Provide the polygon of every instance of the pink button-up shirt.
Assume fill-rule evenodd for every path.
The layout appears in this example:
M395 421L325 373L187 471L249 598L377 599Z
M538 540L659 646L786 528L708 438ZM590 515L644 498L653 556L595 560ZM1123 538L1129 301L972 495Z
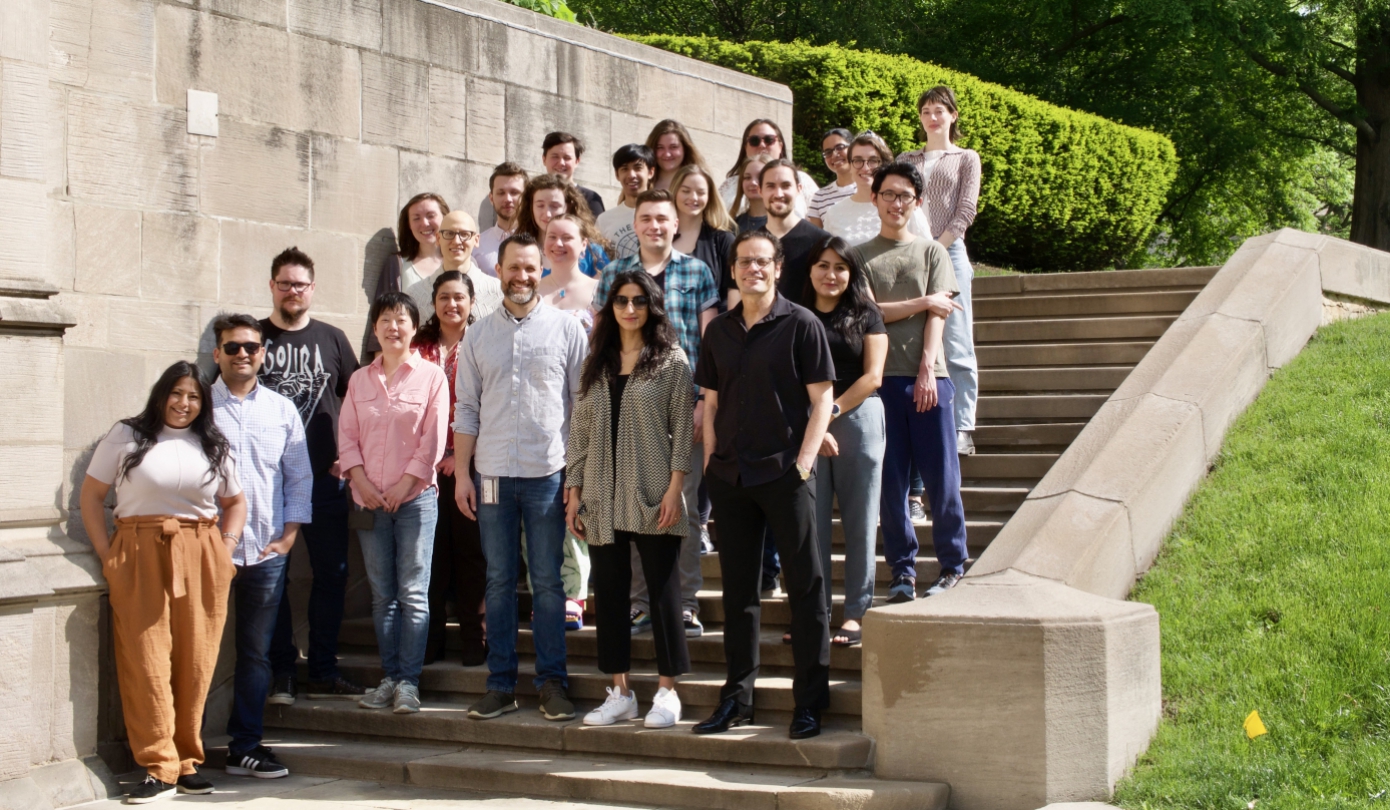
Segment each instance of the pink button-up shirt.
M444 372L412 351L389 381L385 378L382 357L352 374L342 405L339 422L339 459L344 472L361 465L369 481L384 493L407 473L420 479L405 500L411 500L436 483L436 465L444 455L449 418L448 384ZM354 499L363 506L361 496L354 490Z

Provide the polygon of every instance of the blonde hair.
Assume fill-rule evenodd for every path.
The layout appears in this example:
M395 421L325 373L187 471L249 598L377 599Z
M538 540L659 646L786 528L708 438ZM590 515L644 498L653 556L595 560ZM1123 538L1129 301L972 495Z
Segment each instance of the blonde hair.
M717 185L708 170L697 164L688 164L679 168L673 177L670 186L673 197L677 197L681 186L690 176L698 176L704 179L708 188L708 200L702 212L703 221L715 230L736 231L736 224L724 204Z

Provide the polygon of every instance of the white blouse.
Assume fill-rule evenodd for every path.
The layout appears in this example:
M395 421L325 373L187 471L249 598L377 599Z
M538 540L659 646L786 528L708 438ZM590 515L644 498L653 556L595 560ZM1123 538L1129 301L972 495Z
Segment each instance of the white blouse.
M136 448L134 429L123 423L117 423L99 443L87 470L89 476L106 484L115 484L116 502L115 517L150 516L169 516L191 519L215 519L219 511L219 499L234 497L242 492L233 458L229 455L222 475L209 475L210 466L198 438L190 428L177 429L165 427L140 463L119 481L116 480L123 460Z

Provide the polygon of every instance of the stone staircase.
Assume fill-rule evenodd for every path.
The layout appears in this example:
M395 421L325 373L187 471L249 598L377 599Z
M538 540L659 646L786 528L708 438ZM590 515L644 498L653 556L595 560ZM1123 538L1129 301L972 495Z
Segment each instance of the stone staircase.
M754 698L758 724L705 738L688 732L715 707L724 677L718 555L702 557L705 585L699 596L705 634L689 643L694 670L679 683L686 716L678 728L651 732L635 722L600 729L542 720L527 673L533 671L533 639L523 623L520 640L522 711L489 722L466 719L466 707L485 691L486 667L463 668L455 658L426 667L420 684L426 707L418 716L360 710L354 703L300 700L294 707L267 707L267 741L290 767L307 773L650 806L705 808L833 808L938 810L946 807L950 789L944 784L883 780L872 777L873 741L861 733L861 648L831 648L831 702L821 737L793 743L785 736L791 709L791 648L780 641L790 615L784 598L763 603L762 675ZM977 350L982 370L975 455L961 459L970 553L977 557L1104 401L1214 274L1216 267L980 278L974 281ZM570 693L581 713L600 703L611 680L596 669L594 629L568 633ZM381 678L371 621L358 619L346 622L342 634L344 672L359 683L374 684ZM645 711L657 687L651 634L633 638L633 685ZM832 628L842 619L843 540L837 525L832 570L836 593ZM937 573L928 526L920 526L919 579L929 582ZM891 576L880 556L876 580L884 587Z

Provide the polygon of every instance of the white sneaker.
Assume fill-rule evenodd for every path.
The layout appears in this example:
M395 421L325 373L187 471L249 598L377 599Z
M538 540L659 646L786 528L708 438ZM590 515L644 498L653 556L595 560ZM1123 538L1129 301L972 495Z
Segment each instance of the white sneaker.
M682 706L676 691L662 688L654 695L652 707L645 717L644 726L648 728L658 729L672 727L681 719Z
M583 723L588 726L604 726L611 725L620 720L631 720L636 718L638 714L638 704L634 693L624 696L617 686L607 688L608 697L602 705L585 715Z
M364 695L359 701L359 707L373 709L385 708L393 705L397 684L394 680L388 677L383 679L377 687Z

